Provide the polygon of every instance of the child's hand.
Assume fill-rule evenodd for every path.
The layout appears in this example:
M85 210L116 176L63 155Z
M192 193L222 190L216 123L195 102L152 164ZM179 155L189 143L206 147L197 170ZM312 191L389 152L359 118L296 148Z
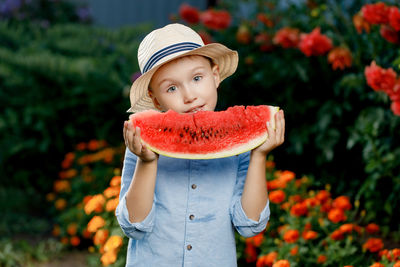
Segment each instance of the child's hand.
M275 124L276 128L275 131L270 123L267 123L268 135L269 133L268 139L262 144L258 147L252 150L252 153L259 153L263 155L264 156L284 142L285 124L285 122L283 110L279 110L275 115Z
M149 149L143 144L141 143L140 136L140 128L138 127L134 128L131 122L127 121L124 122L123 134L125 142L125 144L130 150L133 153L137 156L143 161L146 162L150 162L154 160L158 159L158 154L155 153Z

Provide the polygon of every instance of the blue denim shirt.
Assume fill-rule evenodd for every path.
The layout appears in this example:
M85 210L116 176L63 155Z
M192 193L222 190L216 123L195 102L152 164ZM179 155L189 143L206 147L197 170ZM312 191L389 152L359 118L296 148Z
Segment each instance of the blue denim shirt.
M159 158L153 206L147 217L142 222L130 223L125 197L133 177L137 157L127 149L126 150L122 173L122 181L119 204L116 210L117 219L123 231L129 238L126 266L143 266L147 267L158 266L174 267L179 266L230 266L237 266L236 259L236 250L234 228L243 236L248 237L253 236L264 230L269 219L270 211L268 202L261 213L258 222L248 218L243 210L241 203L241 198L249 162L249 152L236 156L218 159L206 160L195 160L179 159L161 156Z

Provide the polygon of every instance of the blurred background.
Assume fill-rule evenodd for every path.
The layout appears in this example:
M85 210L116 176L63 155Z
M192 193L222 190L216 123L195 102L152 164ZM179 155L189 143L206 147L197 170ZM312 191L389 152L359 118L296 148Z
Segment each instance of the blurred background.
M378 1L348 0L344 1L300 0L239 0L235 1L187 0L110 1L102 0L0 0L0 266L61 266L64 256L74 252L75 266L100 265L123 266L126 245L113 214L119 190L118 179L122 166L123 148L122 125L128 116L130 84L140 75L136 56L139 43L149 31L172 22L179 22L192 27L201 35L205 43L220 42L239 52L240 63L236 73L222 83L219 89L219 111L234 105L273 105L281 107L285 112L287 130L285 144L270 155L269 159L275 170L290 170L299 178L308 177L307 193L327 189L332 196L346 195L352 204L352 221L358 224L377 223L380 227L379 235L389 250L399 246L400 232L398 215L400 200L400 80L400 19L399 4L396 0ZM250 261L239 245L238 260L242 266L255 266L257 260ZM96 214L104 220L92 230L88 229ZM377 256L363 254L359 267ZM105 250L105 244L114 235L122 239L111 239L113 249ZM325 266L338 266L339 262L327 261ZM363 253L361 244L354 253ZM304 262L297 266L315 266ZM238 239L238 244L244 244L244 240Z

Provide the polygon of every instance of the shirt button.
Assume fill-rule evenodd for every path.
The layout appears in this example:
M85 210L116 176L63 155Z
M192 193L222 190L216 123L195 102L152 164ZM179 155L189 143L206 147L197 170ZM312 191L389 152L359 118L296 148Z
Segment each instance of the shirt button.
M188 217L190 218L188 219L193 220L195 216L193 214Z
M197 187L197 185L196 184L192 184L191 187L192 189L196 189Z
M193 247L189 244L188 246L187 244L187 250L189 250L189 252L192 248Z

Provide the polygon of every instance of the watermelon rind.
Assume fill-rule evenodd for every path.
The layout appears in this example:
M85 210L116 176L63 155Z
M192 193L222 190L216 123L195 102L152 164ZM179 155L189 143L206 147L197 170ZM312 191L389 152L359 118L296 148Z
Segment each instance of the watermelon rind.
M169 157L185 159L212 159L228 157L233 156L247 152L259 146L267 140L268 136L268 132L266 130L265 133L249 141L245 144L229 149L225 150L221 150L214 153L200 154L180 153L163 151L151 146L147 143L141 139L142 144L143 144L152 151L158 154ZM273 128L276 129L275 118L275 113L279 112L279 107L270 106L271 118L270 122Z

